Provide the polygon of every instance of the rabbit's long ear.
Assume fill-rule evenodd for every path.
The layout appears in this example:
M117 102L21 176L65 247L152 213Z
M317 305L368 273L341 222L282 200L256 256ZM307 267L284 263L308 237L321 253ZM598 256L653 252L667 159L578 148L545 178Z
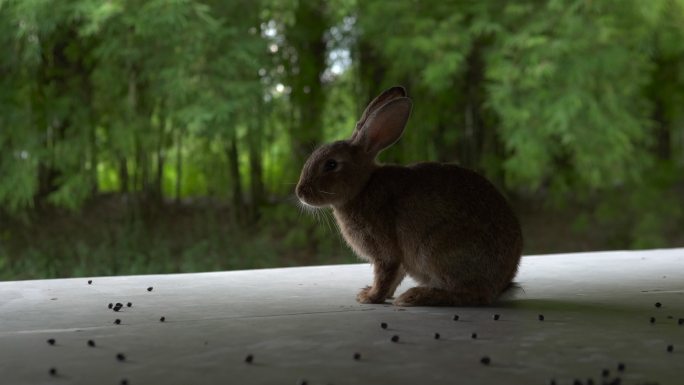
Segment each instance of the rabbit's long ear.
M401 136L411 112L412 106L411 98L401 97L392 100L383 105L370 115L363 126L351 141L355 144L361 145L366 152L374 156L397 141Z
M380 107L393 99L407 96L404 88L400 86L394 86L384 91L376 97L369 103L361 117L357 123L354 131L351 138L353 139L358 133L361 128L365 123L371 114L377 110Z

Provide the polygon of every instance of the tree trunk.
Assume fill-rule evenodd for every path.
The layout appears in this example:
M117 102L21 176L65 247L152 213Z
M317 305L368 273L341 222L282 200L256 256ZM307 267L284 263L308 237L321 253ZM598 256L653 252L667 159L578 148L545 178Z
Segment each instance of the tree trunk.
M118 172L119 176L120 192L124 194L128 193L130 189L129 188L129 173L128 169L127 160L124 156L120 156L118 161L119 165L118 169L120 170Z
M235 218L237 221L241 220L244 207L244 204L239 166L239 159L236 130L233 128L230 139L226 152L228 161L229 176L232 182L232 194L233 210Z
M183 134L181 128L176 128L176 143L177 147L176 152L176 173L175 196L175 200L176 204L180 204L181 194L182 170L183 169L182 158Z
M461 141L459 158L464 166L475 169L479 169L485 135L484 134L485 129L482 114L482 108L484 101L484 78L485 68L481 50L482 42L476 39L472 44L466 60L465 85L464 93L466 97L464 113L464 134Z
M91 195L94 196L98 194L99 190L98 172L99 156L99 150L97 144L97 135L95 119L92 113L93 109L91 107L90 121L91 125L89 134L90 150L90 175Z
M137 190L143 193L142 195L147 198L149 194L149 172L148 157L143 144L139 136L136 141L136 162L135 166L136 184Z
M655 58L654 79L650 94L654 106L653 111L653 119L655 123L655 146L653 151L658 159L666 161L671 160L672 156L671 118L667 112L667 107L670 102L668 99L676 92L671 89L671 79L677 78L677 73L679 66L679 60L662 57L662 53Z
M372 45L362 38L361 38L358 44L358 53L360 85L359 86L362 97L357 104L357 115L359 118L370 101L371 101L382 91L386 69L382 62L381 58Z
M37 72L38 84L33 106L39 117L37 124L39 128L47 127L45 134L44 144L47 156L39 158L37 191L33 199L39 203L60 188L59 184L62 176L70 177L72 173L78 173L82 172L83 147L71 147L70 151L79 151L77 163L65 162L56 151L57 143L63 143L74 136L72 130L84 135L80 130L84 122L80 121L73 122L76 114L76 107L70 105L68 113L61 116L55 114L52 97L59 98L69 95L78 95L84 91L83 77L87 78L87 71L83 65L81 56L75 57L68 54L69 49L78 44L78 50L87 51L86 40L78 39L77 28L74 24L60 24L53 34L40 39L40 48L43 56ZM75 78L82 82L74 82Z
M672 162L677 152L674 147L676 142L673 136L677 131L677 122L680 117L680 110L677 98L680 88L680 83L675 80L679 78L683 54L664 51L660 48L662 44L660 34L656 33L653 37L652 48L653 46L652 60L653 64L650 81L645 90L646 96L653 106L651 114L653 126L650 132L651 140L649 151L657 161L668 163Z
M259 208L263 202L264 198L263 173L261 154L261 136L263 128L262 106L263 106L262 96L260 94L255 97L254 117L251 121L253 126L248 133L249 156L250 170L250 216L253 221L259 218Z
M298 120L298 124L291 133L293 151L296 164L301 165L315 146L320 141L322 134L322 115L325 102L321 81L321 77L326 68L326 49L325 34L328 28L327 16L325 10L326 2L322 0L312 0L308 1L299 1L295 13L295 23L286 33L286 38L296 53L297 61L290 70L289 77L292 87L291 100L296 109Z
M159 203L161 203L163 198L163 187L162 189L163 181L163 172L165 163L165 159L162 148L157 148L157 166L155 179L153 188L153 192L155 200Z
M156 173L153 186L153 194L155 199L158 203L162 203L163 193L163 174L165 162L164 149L166 119L164 103L162 101L159 111L159 118L158 137L156 153Z

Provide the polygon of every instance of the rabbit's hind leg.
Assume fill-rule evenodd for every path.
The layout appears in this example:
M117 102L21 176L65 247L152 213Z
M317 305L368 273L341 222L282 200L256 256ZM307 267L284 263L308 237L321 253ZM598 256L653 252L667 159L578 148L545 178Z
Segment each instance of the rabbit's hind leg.
M479 306L491 304L496 298L496 296L482 290L470 289L462 289L454 291L431 287L420 286L409 289L392 302L397 306Z

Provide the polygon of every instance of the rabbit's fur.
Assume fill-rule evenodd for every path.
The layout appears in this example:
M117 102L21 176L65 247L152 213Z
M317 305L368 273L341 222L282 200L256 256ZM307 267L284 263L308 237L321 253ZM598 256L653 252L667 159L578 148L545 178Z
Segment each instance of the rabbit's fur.
M402 87L394 87L384 92L369 104L350 139L321 146L309 158L303 168L295 193L303 204L316 207L331 207L344 237L356 254L372 263L374 268L374 283L358 292L357 301L364 303L382 303L391 296L407 273L421 285L410 289L394 300L394 304L404 306L457 306L490 304L509 286L516 273L522 250L522 234L518 220L505 199L490 182L475 172L456 165L425 162L409 166L379 165L375 160L378 153L398 140L409 117L412 104Z

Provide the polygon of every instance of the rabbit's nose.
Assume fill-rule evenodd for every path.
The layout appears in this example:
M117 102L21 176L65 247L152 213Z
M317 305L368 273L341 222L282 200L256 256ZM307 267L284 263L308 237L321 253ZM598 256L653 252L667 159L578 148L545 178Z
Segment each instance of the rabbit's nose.
M295 192L297 197L301 203L307 206L311 206L311 204L306 200L311 198L313 190L312 186L306 185L298 185Z
M308 184L299 184L296 189L296 193L297 197L301 200L303 199L310 198L314 195L314 189L312 185Z
M297 196L297 197L302 198L304 194L305 195L307 191L310 191L310 187L308 190L305 184L298 184L296 187L295 192Z

